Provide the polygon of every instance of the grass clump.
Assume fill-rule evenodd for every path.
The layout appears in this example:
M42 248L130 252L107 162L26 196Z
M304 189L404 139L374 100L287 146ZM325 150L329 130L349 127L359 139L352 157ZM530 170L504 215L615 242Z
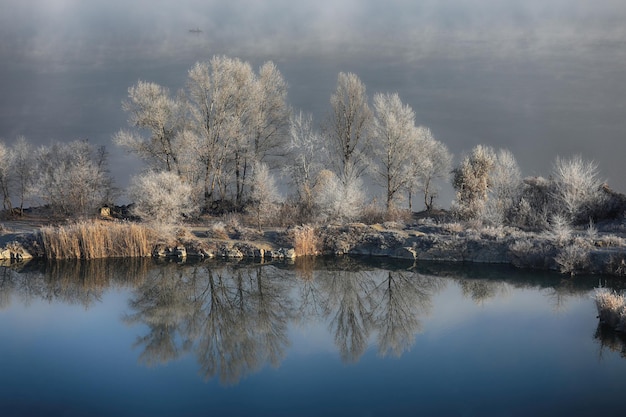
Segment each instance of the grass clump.
M320 240L316 228L310 225L306 225L302 226L297 226L288 231L288 238L292 243L296 256L313 256L320 253Z
M599 318L601 323L609 327L619 331L626 331L626 297L613 291L603 288L595 290L594 298L598 313Z
M111 257L142 257L151 256L156 238L155 233L147 227L133 223L118 223L90 222L84 221L62 226L50 226L42 227L40 233L44 256L49 259L95 259Z

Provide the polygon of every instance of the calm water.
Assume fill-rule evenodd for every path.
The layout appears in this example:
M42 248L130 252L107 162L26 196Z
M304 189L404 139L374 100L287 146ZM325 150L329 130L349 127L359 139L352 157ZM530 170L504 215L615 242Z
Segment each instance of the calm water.
M152 260L28 265L20 270L0 268L0 416L161 416L230 415L313 416L321 415L370 416L405 415L454 416L623 415L623 388L626 381L626 348L620 337L598 331L595 307L590 296L599 278L566 280L551 274L524 273L506 268L461 268L443 265L375 264L345 259L301 262L295 265L207 264L154 264Z

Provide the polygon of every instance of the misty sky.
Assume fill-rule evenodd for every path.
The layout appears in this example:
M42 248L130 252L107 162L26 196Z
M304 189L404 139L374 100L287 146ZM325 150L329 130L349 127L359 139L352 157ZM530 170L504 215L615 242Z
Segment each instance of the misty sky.
M554 157L578 154L596 160L612 188L626 192L626 29L626 3L622 0L318 0L312 1L274 0L177 0L0 0L0 137L10 144L19 134L36 143L84 139L109 147L112 165L121 186L137 168L137 162L112 145L111 136L127 124L120 105L129 87L141 79L162 84L174 91L184 86L186 73L193 63L220 53L238 57L257 65L271 59L276 63L289 84L289 102L297 110L312 112L319 123L329 111L329 99L339 71L352 71L361 77L371 97L375 92L396 92L416 111L417 123L430 127L437 138L448 145L457 158L479 143L512 149L525 175L548 175ZM191 28L200 28L203 33L189 33Z

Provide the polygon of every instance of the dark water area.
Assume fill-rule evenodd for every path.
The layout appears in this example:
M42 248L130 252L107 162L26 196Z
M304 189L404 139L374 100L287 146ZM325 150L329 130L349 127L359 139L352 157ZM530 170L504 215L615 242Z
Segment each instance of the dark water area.
M619 335L599 328L592 297L595 286L603 285L623 289L625 282L594 277L565 278L557 274L521 271L505 267L482 267L341 258L335 259L298 260L295 264L207 263L178 264L139 260L51 263L29 263L21 268L0 268L0 416L181 416L212 415L235 416L376 416L401 415L460 416L623 415L623 387L626 380L626 341Z

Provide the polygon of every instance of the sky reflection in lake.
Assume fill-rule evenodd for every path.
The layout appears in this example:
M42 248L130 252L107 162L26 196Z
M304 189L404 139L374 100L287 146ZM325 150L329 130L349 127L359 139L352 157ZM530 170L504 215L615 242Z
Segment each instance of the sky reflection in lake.
M19 272L3 269L0 284L1 383L0 406L3 415L204 415L208 412L223 415L505 415L613 415L621 406L621 388L626 380L626 361L623 357L623 341L612 334L596 334L596 312L588 293L597 280L564 282L556 275L530 275L505 268L469 269L432 265L414 271L410 265L370 265L344 259L338 262L290 266L219 264L163 265L141 262L32 265Z

